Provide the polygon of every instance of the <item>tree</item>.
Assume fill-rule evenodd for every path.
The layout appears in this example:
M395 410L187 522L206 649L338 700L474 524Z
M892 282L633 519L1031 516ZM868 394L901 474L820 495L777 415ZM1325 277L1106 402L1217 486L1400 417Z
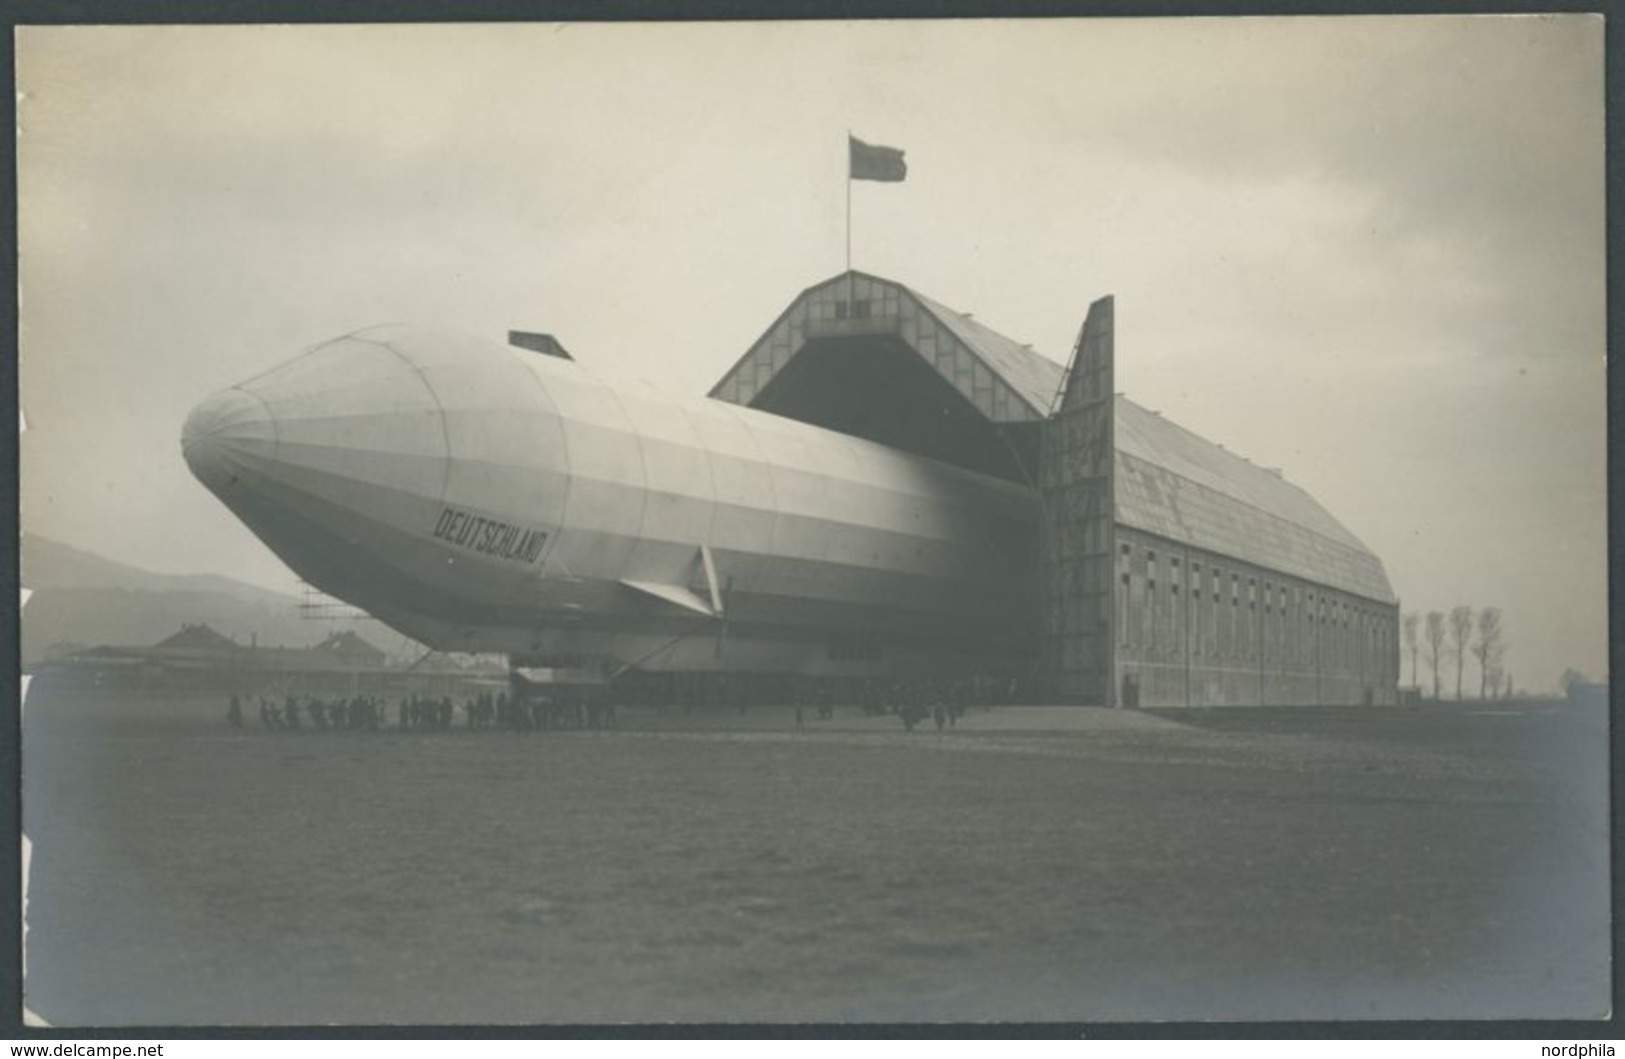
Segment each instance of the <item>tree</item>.
M1440 698L1440 664L1444 655L1445 633L1445 616L1439 611L1431 611L1425 616L1424 641L1433 679L1434 701Z
M1459 702L1462 697L1462 678L1473 626L1473 609L1468 606L1457 606L1451 610L1449 617L1449 626L1451 655L1456 663L1456 698Z
M1560 678L1560 687L1565 696L1569 695L1571 686L1575 684L1584 684L1590 682L1590 678L1582 672L1572 668L1566 668Z
M1477 618L1477 637L1472 646L1472 651L1481 668L1481 698L1487 698L1491 690L1498 690L1502 660L1505 648L1503 641L1502 614L1498 607L1485 607L1479 611Z
M1419 614L1413 611L1404 616L1402 625L1404 644L1410 655L1412 671L1412 686L1417 686L1417 662Z

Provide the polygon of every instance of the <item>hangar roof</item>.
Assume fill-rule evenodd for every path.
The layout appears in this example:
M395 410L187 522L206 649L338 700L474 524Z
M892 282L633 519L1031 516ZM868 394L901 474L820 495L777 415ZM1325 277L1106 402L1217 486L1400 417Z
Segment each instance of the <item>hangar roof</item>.
M1031 348L999 334L967 315L959 313L931 299L911 291L915 299L1021 397L1024 403L1040 416L1048 415L1066 370L1063 366L1039 354Z
M1302 488L1119 395L1115 401L1116 521L1131 527L1382 602L1395 601L1380 560ZM792 370L776 389L772 384L805 347L842 344L861 357L878 357L878 342L908 347L996 428L1027 430L1049 415L1065 374L1064 366L956 311L891 280L855 271L842 273L804 291L710 392L719 399L779 412L855 433L841 411L802 404L789 410L784 389L802 384ZM860 383L848 390L853 401L873 399Z
M1364 544L1307 493L1277 472L1259 466L1120 396L1115 401L1115 510L1118 523L1386 603L1396 601L1382 564Z

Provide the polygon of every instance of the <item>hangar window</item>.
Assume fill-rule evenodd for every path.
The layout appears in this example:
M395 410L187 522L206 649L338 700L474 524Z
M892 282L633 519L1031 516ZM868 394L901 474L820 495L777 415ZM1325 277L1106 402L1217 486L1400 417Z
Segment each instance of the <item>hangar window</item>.
M1130 627L1129 618L1129 604L1131 575L1125 571L1121 576L1122 591L1118 595L1117 617L1118 621L1118 641L1120 645L1126 646L1130 643L1129 636Z
M828 659L840 661L878 661L882 657L879 646L871 642L860 641L853 639L844 639L826 644Z

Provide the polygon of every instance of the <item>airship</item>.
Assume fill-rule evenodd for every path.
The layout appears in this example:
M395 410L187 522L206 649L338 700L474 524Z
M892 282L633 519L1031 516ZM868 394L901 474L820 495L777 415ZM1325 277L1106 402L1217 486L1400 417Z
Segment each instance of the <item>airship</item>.
M1107 705L1378 704L1397 700L1399 605L1381 560L1303 488L1115 393L1115 301L1091 302L1065 367L898 282L850 270L805 289L704 397L667 395L605 363L582 364L550 336L511 331L508 343L391 323L341 336L202 401L183 426L183 455L200 481L304 580L436 650L506 654L517 672L537 668L617 678L630 672L902 679L1017 678L1050 701Z
M1022 486L851 435L709 398L673 398L640 381L591 370L567 355L402 325L384 325L345 334L202 401L184 422L182 452L194 475L300 577L435 650L506 654L516 666L611 670L834 674L1003 672L1031 639L1032 541L1037 500Z

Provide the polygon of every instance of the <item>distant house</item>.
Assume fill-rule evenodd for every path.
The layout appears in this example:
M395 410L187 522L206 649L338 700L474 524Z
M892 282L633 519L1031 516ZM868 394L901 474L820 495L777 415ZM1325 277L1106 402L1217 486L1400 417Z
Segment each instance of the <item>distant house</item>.
M183 625L181 630L155 645L152 650L157 651L209 653L229 655L246 649L229 637L214 630L205 623Z
M209 668L228 667L243 664L251 650L204 624L183 624L180 631L140 653L147 661L166 664Z
M46 664L59 669L63 667L91 670L98 669L116 670L120 668L143 665L142 649L123 648L103 645L78 650L63 658L55 659Z
M115 646L102 645L74 651L69 657L73 659L87 660L110 659L135 659L139 660L141 653L140 649L123 648Z
M37 667L63 677L89 680L103 687L181 688L262 686L281 692L291 689L331 692L375 685L389 678L388 654L353 631L335 632L313 646L295 648L241 643L203 623L183 625L179 631L151 647L100 646L77 650L64 657Z
M75 674L101 682L105 678L123 681L129 679L132 673L139 674L141 679L158 678L166 674L193 680L204 674L219 672L240 672L251 663L254 652L205 624L183 624L179 631L151 647L133 647L102 645L80 649L46 661L36 668L59 674Z
M332 634L310 650L320 663L347 669L374 669L383 667L386 660L386 652L369 643L353 631L345 631Z

